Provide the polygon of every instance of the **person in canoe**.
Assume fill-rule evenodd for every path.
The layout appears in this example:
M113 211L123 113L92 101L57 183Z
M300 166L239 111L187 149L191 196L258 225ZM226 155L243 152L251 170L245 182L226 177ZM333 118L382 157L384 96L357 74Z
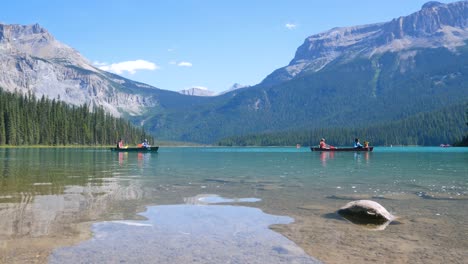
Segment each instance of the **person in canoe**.
M368 148L369 146L369 142L368 141L364 141L364 148Z
M150 145L147 139L146 139L140 144L142 148L149 148L150 146Z
M117 148L122 149L126 148L129 146L124 146L124 143L122 139L119 139L118 143L117 144Z
M320 141L319 147L322 149L335 149L335 147L327 144L326 145L325 138L322 138Z
M354 148L363 148L363 145L360 143L358 138L355 138L354 144Z

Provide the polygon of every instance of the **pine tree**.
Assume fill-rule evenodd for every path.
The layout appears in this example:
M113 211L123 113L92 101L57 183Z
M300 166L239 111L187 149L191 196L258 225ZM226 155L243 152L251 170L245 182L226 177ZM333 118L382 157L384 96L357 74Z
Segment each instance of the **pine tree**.
M141 128L134 127L129 121L120 118L116 118L105 112L102 107L94 107L94 111L90 111L89 106L85 104L81 106L70 106L58 100L54 100L47 99L43 95L39 101L32 94L24 95L6 92L0 89L0 145L11 144L9 145L30 144L53 145L81 144L83 145L112 145L116 143L119 138L123 138L128 142L137 142L144 138L153 139Z

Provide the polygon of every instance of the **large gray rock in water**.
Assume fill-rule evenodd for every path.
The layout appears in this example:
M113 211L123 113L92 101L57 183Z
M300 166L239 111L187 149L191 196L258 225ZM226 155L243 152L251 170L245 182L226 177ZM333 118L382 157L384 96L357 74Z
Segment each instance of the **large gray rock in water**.
M366 225L374 226L374 230L375 229L383 230L391 221L395 220L395 216L388 212L383 206L376 202L369 200L358 200L351 202L347 203L345 206L338 210L338 214L355 224Z

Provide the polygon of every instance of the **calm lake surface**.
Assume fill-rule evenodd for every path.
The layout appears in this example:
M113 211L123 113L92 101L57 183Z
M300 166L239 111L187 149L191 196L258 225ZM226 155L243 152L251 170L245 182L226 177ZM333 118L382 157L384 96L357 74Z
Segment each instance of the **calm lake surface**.
M372 153L350 153L311 152L309 148L162 148L156 153L117 153L102 149L35 148L0 149L0 263L266 263L375 263L466 263L468 254L468 148L412 147L376 147ZM337 215L336 211L348 202L359 199L371 199L381 204L399 218L383 230L379 231L352 224Z

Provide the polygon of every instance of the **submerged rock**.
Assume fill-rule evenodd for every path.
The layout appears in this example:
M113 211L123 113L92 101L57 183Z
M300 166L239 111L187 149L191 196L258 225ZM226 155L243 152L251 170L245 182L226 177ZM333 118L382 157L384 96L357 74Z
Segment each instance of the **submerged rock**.
M338 214L355 224L366 225L374 229L382 230L392 221L397 218L387 211L383 206L378 203L374 201L368 200L359 200L347 203L345 206L338 210Z

